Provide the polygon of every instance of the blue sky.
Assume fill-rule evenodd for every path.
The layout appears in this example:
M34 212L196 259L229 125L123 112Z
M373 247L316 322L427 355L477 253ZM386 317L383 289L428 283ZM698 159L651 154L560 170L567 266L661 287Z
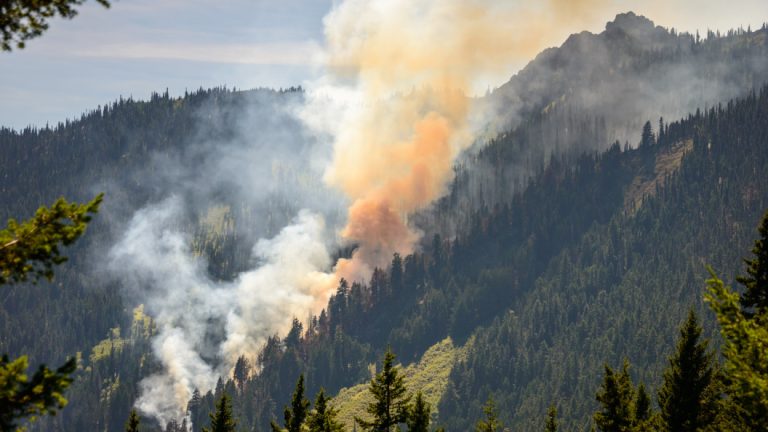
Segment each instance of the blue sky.
M74 20L54 20L49 31L40 38L30 41L26 49L0 54L0 125L19 128L29 125L39 126L77 117L83 112L121 97L147 98L153 91L169 90L172 95L184 94L185 89L223 85L240 88L267 87L287 87L300 84L320 73L313 61L314 54L323 42L322 17L332 8L333 0L115 0L109 10L88 2ZM645 15L662 25L688 31L715 29L724 30L741 25L759 26L768 19L766 0L676 0L614 0L609 9L598 14L591 31L599 31L617 12L632 10ZM568 34L585 29L565 29L562 34L552 36L551 45L558 45Z

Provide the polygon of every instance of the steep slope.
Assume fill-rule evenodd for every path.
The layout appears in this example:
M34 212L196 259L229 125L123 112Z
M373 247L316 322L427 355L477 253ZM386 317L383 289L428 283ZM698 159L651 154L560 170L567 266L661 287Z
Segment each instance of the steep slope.
M249 375L222 381L212 393L195 395L188 408L195 431L204 425L215 398L224 390L235 395L235 410L243 426L264 431L270 419L278 417L300 373L306 373L309 394L323 386L333 393L365 382L384 348L391 344L405 365L415 362L447 337L468 351L454 366L441 397L439 422L456 431L466 430L480 414L480 406L490 393L498 400L507 424L523 430L539 429L547 406L555 401L569 426L583 426L594 406L594 392L602 363L629 355L641 377L655 383L679 320L689 304L699 304L705 262L732 275L751 238L758 215L768 204L766 129L767 92L749 95L749 90L766 79L766 29L699 39L661 29L639 16L620 15L601 35L575 34L560 48L549 50L487 99L499 110L492 136L464 161L448 196L427 213L413 218L428 234L422 251L407 257L394 257L390 268L378 270L367 284L342 285L323 313L284 338L270 338ZM163 181L148 182L146 176L173 156L201 168L211 154L198 152L200 141L242 141L243 121L263 117L275 128L289 122L288 133L269 143L304 140L301 126L283 112L269 109L302 98L299 92L213 90L174 99L159 95L148 102L123 101L52 129L0 132L0 188L5 215L22 216L59 195L81 200L108 186L118 205L101 216L119 221L144 203L162 196ZM57 362L66 355L82 351L83 366L64 414L35 426L40 430L120 430L138 393L137 382L158 368L150 354L151 321L132 312L136 304L118 295L120 288L92 278L90 246L111 236L106 224L97 223L91 233L94 239L76 248L72 264L59 270L57 285L15 287L3 293L0 315L0 350L33 353L33 361ZM247 263L249 238L273 231L295 210L293 201L271 193L264 213L240 205L228 182L213 177L205 201L184 222L198 253L211 257L209 271L224 280ZM615 140L640 142L642 125L649 119L682 117L691 116L656 129L656 134L636 150ZM716 101L747 94L746 99L710 110ZM276 169L270 172L291 182L313 183ZM248 131L256 138L264 131L252 126Z
M452 195L453 200L464 204L459 208L464 214L476 209L479 202L490 206L508 201L552 155L579 157L582 152L603 151L617 141L624 145L636 146L639 141L638 130L649 120L655 129L660 119L678 119L694 112L746 94L768 82L768 28L730 31L722 35L710 32L704 38L659 27L647 18L630 13L618 15L599 35L586 32L572 35L559 47L545 50L506 83L479 102L495 114L489 116L488 134L477 147L477 151L465 160L466 175ZM438 225L450 226L451 221L438 221Z

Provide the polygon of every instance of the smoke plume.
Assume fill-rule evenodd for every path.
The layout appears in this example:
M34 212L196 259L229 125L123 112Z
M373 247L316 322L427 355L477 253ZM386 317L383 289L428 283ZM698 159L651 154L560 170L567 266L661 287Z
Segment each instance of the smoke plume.
M456 157L474 141L478 114L469 95L486 77L510 72L510 65L535 53L567 19L570 27L591 18L590 13L602 0L580 1L552 0L546 4L531 7L519 2L436 0L348 0L326 16L327 53L325 58L330 74L319 88L315 110L328 111L326 95L342 88L347 102L336 116L337 126L332 129L334 158L326 173L326 182L344 192L351 202L347 224L340 233L343 240L357 246L353 257L337 262L336 275L353 280L366 279L375 266L385 266L394 253L411 253L421 235L406 222L408 215L425 207L444 194ZM313 115L311 100L307 116Z
M164 371L142 381L138 408L162 422L181 418L194 389L209 391L220 376L227 376L239 355L254 359L268 336L288 331L293 317L305 318L322 310L341 277L364 281L376 266L385 266L394 253L412 253L421 235L408 221L408 215L423 208L444 194L457 156L472 143L482 125L470 94L489 76L509 73L509 65L540 50L549 33L568 19L570 27L581 26L601 0L580 1L554 0L537 6L482 0L348 0L335 7L325 19L326 48L320 57L327 73L311 85L304 104L295 111L318 144L304 149L281 142L292 137L278 130L297 126L283 121L264 127L253 125L240 131L240 137L226 145L207 139L193 160L211 161L206 167L188 167L183 160L170 164L174 169L158 168L170 196L135 213L109 256L111 269L146 306L158 325L152 348ZM242 272L230 282L209 277L204 260L194 254L178 220L204 212L206 200L214 200L233 186L233 199L260 205L265 197L249 191L262 189L264 184L288 195L300 212L272 238L257 240L253 249L254 269ZM320 170L325 184L343 195L342 200L323 187L302 194L253 173L274 173L276 161L290 161L295 171L308 170L304 185L320 184ZM345 244L357 246L352 257L332 264L328 250L336 246L335 235ZM324 225L340 202L346 204L346 222ZM253 153L248 146L252 141L269 143Z

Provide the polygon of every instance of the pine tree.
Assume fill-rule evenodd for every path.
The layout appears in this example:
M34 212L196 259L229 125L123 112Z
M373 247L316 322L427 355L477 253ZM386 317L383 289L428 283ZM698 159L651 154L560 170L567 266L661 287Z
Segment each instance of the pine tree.
M408 406L411 397L406 395L406 389L404 383L404 377L394 364L395 356L388 348L383 359L382 371L375 376L370 382L369 389L374 398L374 402L368 404L366 411L373 419L368 421L355 416L355 421L364 431L381 432L390 432L392 427L406 421L408 414Z
M229 396L223 392L220 398L216 405L216 412L209 414L210 420L211 421L210 428L202 428L203 432L234 432L236 427L236 423L233 417Z
M286 406L284 412L284 427L281 427L273 421L271 423L272 432L301 432L302 426L307 418L309 410L309 402L304 396L304 377L302 373L298 379L295 390L293 394L290 407Z
M748 431L763 431L768 423L768 352L768 312L764 312L748 317L740 307L739 295L719 279L710 268L711 279L707 280L708 292L705 297L716 314L723 340L722 354L725 360L723 370L726 392L729 398L725 403L729 410L737 414L724 419L737 426L729 429Z
M744 311L748 316L752 316L752 311L759 313L768 311L768 210L763 217L758 229L760 237L755 241L752 251L754 258L750 259L743 259L747 267L747 276L740 276L736 278L737 282L744 286L746 290L742 295L740 300L742 307L750 310Z
M500 432L503 428L503 424L499 421L497 408L493 397L489 397L484 406L483 411L485 415L485 419L477 422L475 428L475 432Z
M140 421L135 409L132 409L130 413L129 418L126 424L125 431L128 432L139 432L139 427Z
M316 397L313 412L310 413L308 417L307 424L309 428L309 432L339 432L343 431L343 426L337 421L337 412L330 404L331 399L325 395L325 391L321 388Z
M431 410L430 404L425 401L421 392L418 392L413 405L410 409L406 423L408 427L408 432L428 432Z
M237 361L233 373L233 377L238 389L242 392L244 388L245 383L250 373L250 365L248 361L244 356L240 356ZM199 392L198 395L199 398Z
M645 385L641 383L638 387L635 401L634 414L636 429L640 430L644 430L650 427L649 421L650 422L652 415L651 399L645 388Z
M557 409L553 404L549 407L547 419L545 425L545 432L558 432Z
M68 257L61 255L60 246L69 246L83 235L93 215L97 213L103 198L101 194L86 204L71 203L61 198L50 207L40 207L32 219L19 223L10 218L5 229L0 229L0 286L44 278L51 279L53 275L53 267L66 261ZM41 364L30 379L27 373L28 359L25 355L12 360L6 354L0 357L0 430L14 430L22 419L41 415L54 414L68 403L63 393L73 381L70 376L77 368L75 357L71 359L54 371Z
M634 393L628 371L629 363L625 359L621 373L617 374L607 365L605 365L605 374L603 382L595 398L602 404L602 410L594 414L594 420L599 430L606 432L627 432L631 431L634 424L633 405L633 399Z
M714 363L713 356L708 350L708 340L700 341L702 329L699 324L695 312L691 310L686 321L680 330L680 336L675 354L669 358L669 364L664 373L664 380L658 395L659 404L661 409L661 418L664 429L677 432L695 431L708 425L714 420L717 411L716 401L711 399L713 394L709 390L713 383L714 373Z
M644 125L642 131L641 146L648 146L653 145L655 140L650 121L647 121Z
M38 0L34 1L24 0L5 0L2 4L0 19L0 51L10 51L14 48L23 49L26 45L26 41L39 36L49 28L48 20L53 17L58 17L70 19L77 15L77 9L85 0ZM106 0L95 0L101 5L108 8L111 4Z

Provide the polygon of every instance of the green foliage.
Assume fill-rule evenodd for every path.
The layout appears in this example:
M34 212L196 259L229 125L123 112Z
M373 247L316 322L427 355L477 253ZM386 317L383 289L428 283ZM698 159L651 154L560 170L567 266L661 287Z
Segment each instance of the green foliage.
M337 411L330 403L332 399L325 395L325 391L321 388L316 397L313 410L309 415L307 421L309 432L339 432L343 431L343 426L337 421Z
M26 41L39 36L48 29L48 19L57 16L70 19L77 15L75 7L83 4L86 0L8 0L0 4L0 33L3 37L0 41L0 47L2 51L10 51L14 48L23 49ZM107 0L95 0L105 7L111 6Z
M8 221L7 228L0 231L0 285L27 281L31 273L34 280L44 277L50 280L53 276L53 266L64 262L68 259L60 254L59 245L69 246L83 234L94 213L96 213L104 195L100 194L87 204L70 203L61 197L50 208L40 207L32 219L18 224L13 218Z
M604 366L605 370L604 380L596 396L601 405L601 410L594 414L594 421L600 431L607 432L631 432L635 424L635 407L634 400L635 392L629 374L629 362L625 359L621 372L617 373L607 365Z
M636 430L640 431L651 430L653 418L652 403L649 395L643 383L640 383L638 387L635 402L635 410L634 414L637 427Z
M35 278L43 276L49 279L53 277L53 266L67 260L59 251L59 243L67 247L82 235L92 215L97 212L103 196L99 195L87 204L69 203L62 198L55 202L51 208L41 207L30 221L18 223L11 218L6 229L0 230L0 285L26 281L30 272ZM6 431L14 429L22 419L47 414L53 415L68 403L63 394L72 382L70 376L76 369L76 360L72 358L54 371L41 364L30 381L27 376L28 360L24 355L12 361L5 354L0 361L0 430Z
M34 418L41 415L53 415L68 403L63 394L72 382L70 375L76 370L76 362L74 357L54 371L41 364L30 380L26 374L28 363L27 356L22 356L12 361L6 355L0 358L0 431L11 431L18 427L21 420L29 417Z
M369 403L366 410L372 420L365 420L355 416L355 421L364 431L381 432L389 432L395 426L406 421L408 417L408 407L411 397L407 392L404 382L404 377L400 372L399 368L394 364L395 356L389 348L385 353L382 365L382 370L370 381L369 392L373 395L374 401Z
M284 431L291 432L301 432L302 426L307 418L309 411L309 402L304 396L304 375L302 374L298 379L295 390L293 394L290 407L286 406L284 410L284 427L281 428L278 424L272 421L271 426L273 432L280 432Z
M483 411L485 418L478 421L475 426L475 432L499 432L503 430L503 425L498 417L498 412L495 401L493 397L489 397L484 406Z
M740 300L742 307L748 309L745 313L746 316L750 316L754 310L757 314L764 314L768 313L768 210L764 215L758 229L760 237L755 241L752 249L753 259L743 259L747 267L746 271L748 275L735 278L746 290L742 295Z
M139 432L140 419L134 408L130 413L128 421L126 423L125 432Z
M408 415L406 421L408 428L408 432L428 432L429 429L431 410L430 404L425 401L422 392L417 392L413 405L409 409Z
M547 419L545 425L545 432L558 432L557 409L555 405L551 405L548 410Z
M729 406L749 430L762 430L768 422L768 313L759 313L753 316L747 316L741 308L739 294L727 287L710 268L711 278L707 280L708 289L705 298L716 315L723 341L722 352L725 361L723 367L728 395L731 399Z
M716 367L712 353L708 351L708 340L700 340L702 330L695 312L691 309L685 322L681 328L676 351L669 359L669 364L664 373L663 384L658 393L661 422L664 430L678 432L692 432L697 431L713 423L718 410L717 399L719 395L714 392Z
M231 404L229 396L223 392L219 400L216 404L216 412L209 414L210 420L210 427L201 429L204 432L235 432L236 422L233 417Z
M404 368L405 381L406 385L411 392L421 392L425 402L429 403L435 412L434 408L439 402L448 387L450 374L454 364L462 358L466 351L466 347L455 347L451 338L446 338L429 348L417 363L413 363ZM352 387L341 389L334 399L334 405L339 409L340 419L350 430L354 425L354 416L362 412L373 399L366 384L360 384Z

